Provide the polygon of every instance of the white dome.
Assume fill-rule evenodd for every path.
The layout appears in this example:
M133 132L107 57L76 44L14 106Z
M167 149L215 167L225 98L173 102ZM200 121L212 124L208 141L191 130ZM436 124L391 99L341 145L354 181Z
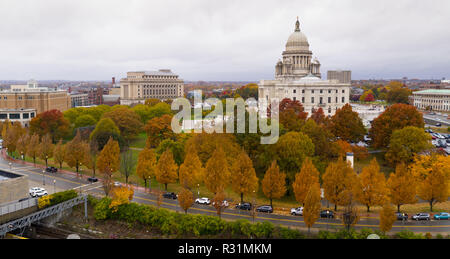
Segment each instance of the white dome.
M298 20L297 20L296 24L296 28L294 32L290 35L286 44L286 51L300 51L304 50L309 51L309 44L307 38L300 30L300 24Z

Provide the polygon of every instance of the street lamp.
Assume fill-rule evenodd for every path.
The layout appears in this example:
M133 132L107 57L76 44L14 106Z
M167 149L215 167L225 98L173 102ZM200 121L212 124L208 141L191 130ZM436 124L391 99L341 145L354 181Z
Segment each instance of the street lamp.
M46 155L46 167L48 167L48 155Z
M54 186L54 193L56 193L56 181L54 178L53 182Z
M12 170L12 164L13 163L9 162L10 170Z
M197 184L198 190L198 197L196 198L199 198L199 184Z
M43 185L45 185L45 170L42 171L43 181Z

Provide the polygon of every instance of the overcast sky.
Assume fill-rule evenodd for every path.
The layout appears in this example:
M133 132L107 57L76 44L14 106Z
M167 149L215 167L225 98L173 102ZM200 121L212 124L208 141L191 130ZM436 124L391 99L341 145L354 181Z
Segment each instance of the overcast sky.
M126 76L127 71L169 68L185 80L254 81L273 78L275 65L285 47L288 37L294 31L295 17L299 16L302 31L308 38L313 55L319 59L322 65L321 73L325 79L327 69L348 69L353 71L353 79L394 78L450 78L450 0L416 0L375 1L363 0L297 0L293 1L207 0L119 0L0 0L0 80L14 79L23 80L34 78L38 80L55 79L78 80L109 80L114 76L118 79Z

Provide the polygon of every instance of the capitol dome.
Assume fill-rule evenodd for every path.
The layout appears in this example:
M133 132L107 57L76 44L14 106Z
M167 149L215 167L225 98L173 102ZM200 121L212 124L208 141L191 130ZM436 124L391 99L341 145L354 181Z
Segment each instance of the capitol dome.
M286 46L286 51L309 51L309 45L308 41L306 37L300 30L300 24L298 20L297 19L295 31L292 33L288 39Z

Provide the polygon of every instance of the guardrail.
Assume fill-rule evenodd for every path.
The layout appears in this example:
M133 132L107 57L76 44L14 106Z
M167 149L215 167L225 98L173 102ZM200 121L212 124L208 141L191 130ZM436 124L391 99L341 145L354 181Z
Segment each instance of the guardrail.
M1 216L18 211L32 207L37 206L38 204L38 199L36 198L31 198L24 201L18 202L9 203L0 205L0 216Z
M14 220L4 224L0 225L0 237L3 237L6 233L29 226L33 223L50 216L56 214L65 210L73 207L84 202L85 204L85 215L87 218L87 195L83 195L75 198L58 204L39 211L26 216L19 219Z

